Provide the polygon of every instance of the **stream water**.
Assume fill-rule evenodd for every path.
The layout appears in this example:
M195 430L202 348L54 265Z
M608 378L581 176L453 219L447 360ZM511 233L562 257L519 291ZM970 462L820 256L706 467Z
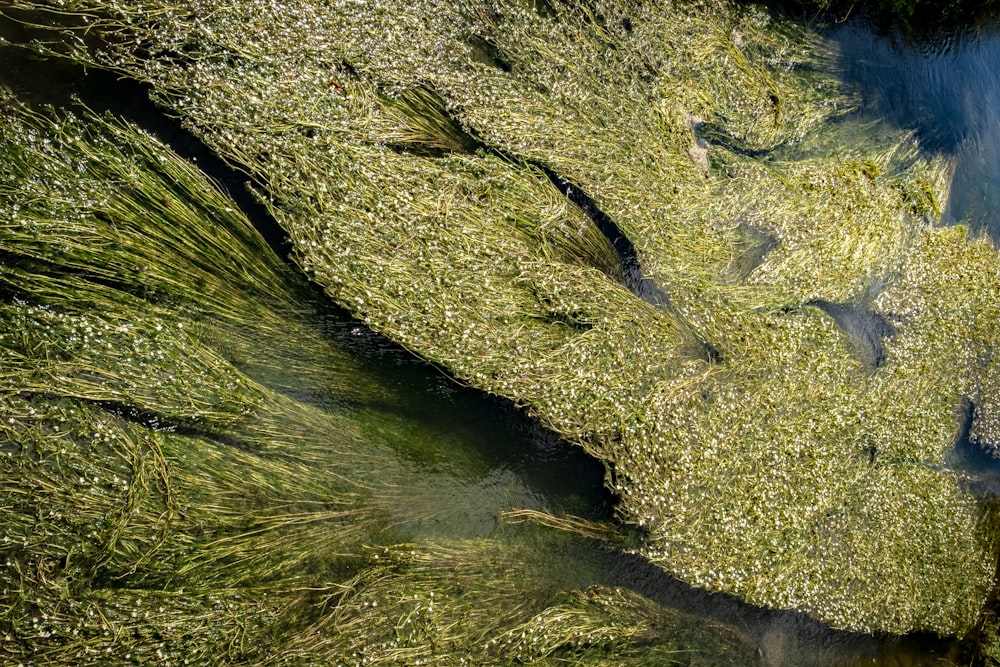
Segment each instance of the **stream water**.
M390 405L343 406L336 389L303 392L297 399L328 409L391 410L422 431L440 435L432 447L409 447L404 432L394 433L402 455L441 481L439 505L428 521L411 525L412 535L488 536L495 528L497 512L514 507L549 509L594 519L612 520L614 499L603 489L603 466L552 435L504 401L461 386L329 304L317 292L315 324L337 348L349 350L368 374L397 397ZM860 21L837 28L830 36L840 47L844 80L859 91L863 102L857 121L877 120L913 130L923 150L945 154L953 160L955 172L945 218L1000 237L1000 73L1000 29L985 27L944 36L928 46L908 47L893 37L880 36ZM614 553L595 544L592 550L567 557L566 569L579 571L577 584L604 583L630 587L664 605L734 627L759 646L768 664L801 665L883 664L916 665L959 659L960 650L954 643L930 637L874 638L834 632L798 614L757 610L725 596L707 594L677 582L635 556ZM149 126L238 196L240 176L226 169L173 122L157 114L141 95L141 90L95 74L84 77L54 67L43 74L41 65L7 53L0 55L0 81L15 85L31 78L57 86L73 84L93 99L130 100L127 104L109 103L108 108ZM246 197L238 201L281 251L281 240L263 213ZM455 451L475 465L447 465Z

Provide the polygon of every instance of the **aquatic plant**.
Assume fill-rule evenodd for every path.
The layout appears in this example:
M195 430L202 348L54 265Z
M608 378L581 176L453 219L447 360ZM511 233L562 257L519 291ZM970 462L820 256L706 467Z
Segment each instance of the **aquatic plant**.
M91 113L31 109L6 90L0 100L0 253L0 542L0 654L5 662L41 665L192 664L509 664L519 656L545 663L601 664L606 650L620 652L622 664L645 664L659 657L709 665L726 652L753 663L757 652L739 634L663 608L633 593L603 585L599 569L565 568L566 558L585 564L594 552L579 535L589 522L549 516L548 523L571 522L575 532L516 526L473 537L418 534L413 524L439 517L447 508L447 474L416 468L405 454L442 435L400 422L398 399L315 327L313 291L267 247L233 202L196 169L144 131ZM298 398L312 391L339 397L318 407ZM472 466L455 447L449 470ZM545 637L542 646L520 637ZM590 526L589 536L607 536Z
M821 66L828 47L815 33L757 8L720 3L539 2L453 3L414 2L277 4L204 0L170 11L151 1L151 12L90 0L72 8L114 39L61 39L47 50L149 83L158 102L183 117L208 146L254 177L258 194L293 239L298 263L333 299L402 344L470 384L511 398L608 465L608 484L621 498L619 518L646 531L637 551L687 582L764 606L801 610L836 627L868 632L964 634L973 627L994 583L997 529L948 458L973 403L972 435L987 446L995 436L993 361L1000 269L994 249L962 230L934 227L945 198L948 164L923 155L907 134L875 127L837 155L823 149L847 122L854 101ZM582 211L561 197L543 170L558 174L586 193L635 245L644 274L670 297L663 305L648 304L623 286L611 246ZM16 3L39 12L36 24L73 25L50 2Z

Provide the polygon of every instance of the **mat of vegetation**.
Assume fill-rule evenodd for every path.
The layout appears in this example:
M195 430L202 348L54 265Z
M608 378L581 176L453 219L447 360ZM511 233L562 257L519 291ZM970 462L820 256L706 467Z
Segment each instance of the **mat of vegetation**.
M1000 263L993 247L960 228L936 228L950 176L947 160L926 155L905 130L851 126L852 99L823 67L831 55L818 35L755 7L663 1L325 2L216 1L119 3L84 0L70 3L16 2L22 20L71 28L41 50L108 68L149 84L157 101L180 116L212 149L253 176L260 196L292 238L298 263L337 301L377 329L474 386L512 398L556 431L606 463L622 520L643 530L639 553L689 583L764 606L801 610L835 627L868 632L964 634L973 626L993 585L997 553L996 526L948 455L963 435L987 448L998 441L996 347L1000 299ZM560 193L547 174L555 172L592 199L635 245L644 274L670 297L652 305L624 287L617 253L586 214Z
M314 291L270 250L236 206L199 171L137 128L90 114L31 110L6 90L0 94L0 404L0 655L5 664L57 665L382 664L605 664L608 653L624 664L756 662L757 650L732 629L666 609L628 590L605 585L584 532L600 536L599 527L522 509L543 521L464 533L459 526L432 534L414 527L455 512L479 512L454 489L484 467L451 436L399 416L399 397L318 328ZM436 448L450 452L449 465L434 469L419 465L419 452ZM312 392L328 394L322 406L301 399ZM506 480L504 494L516 496L515 480ZM489 514L492 527L502 501Z

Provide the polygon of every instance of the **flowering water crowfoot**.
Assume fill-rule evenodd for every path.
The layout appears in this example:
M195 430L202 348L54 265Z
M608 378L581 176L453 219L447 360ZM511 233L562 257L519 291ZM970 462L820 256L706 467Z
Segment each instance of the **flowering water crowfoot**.
M884 126L842 134L852 99L826 67L831 49L815 32L760 9L726 3L524 2L276 2L198 0L175 14L153 0L133 8L87 0L74 10L99 15L116 37L101 44L72 43L72 58L146 82L160 104L184 118L208 146L252 175L257 192L292 238L299 264L337 303L463 381L509 398L607 464L621 520L645 528L638 553L689 583L765 606L799 610L835 627L865 632L965 634L973 627L994 584L998 528L946 461L974 401L972 436L988 446L997 432L995 346L1000 267L996 251L957 228L935 227L947 193L948 164L921 154L912 136ZM647 274L671 299L660 307L643 302L616 282L607 244L531 165L541 165L579 185L631 240ZM851 333L815 303L855 304L894 326L875 365L858 355ZM748 229L769 240L746 262ZM55 19L63 11L41 1L25 3ZM695 136L694 116L715 130ZM693 160L689 148L700 138L705 155Z

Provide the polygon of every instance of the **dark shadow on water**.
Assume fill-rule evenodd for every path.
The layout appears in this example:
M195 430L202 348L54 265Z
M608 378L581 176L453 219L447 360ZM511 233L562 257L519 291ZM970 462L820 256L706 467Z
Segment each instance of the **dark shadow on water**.
M945 460L946 467L957 472L960 476L961 483L966 486L973 495L994 502L1000 498L1000 460L994 455L996 448L990 443L979 442L973 434L973 428L977 415L977 406L972 400L966 399L963 403L961 414L961 426L954 447L948 454Z
M885 358L883 340L892 337L896 334L896 328L885 315L874 311L864 304L852 303L837 303L818 299L810 301L808 305L817 307L832 318L840 330L846 334L856 355L862 362L867 371L873 372L883 365Z
M545 165L538 164L555 187L561 192L589 218L612 245L619 256L624 286L640 298L654 305L660 306L670 304L669 295L650 279L644 276L640 265L638 252L631 240L611 218L599 208L595 201L580 188Z
M626 586L669 608L710 619L733 627L758 646L765 664L801 667L836 667L870 665L918 666L932 664L969 664L962 657L965 648L959 642L944 640L933 635L917 634L903 636L867 635L833 630L800 612L762 609L742 602L730 595L709 593L684 584L640 556L625 554L615 557L609 568L610 584Z

